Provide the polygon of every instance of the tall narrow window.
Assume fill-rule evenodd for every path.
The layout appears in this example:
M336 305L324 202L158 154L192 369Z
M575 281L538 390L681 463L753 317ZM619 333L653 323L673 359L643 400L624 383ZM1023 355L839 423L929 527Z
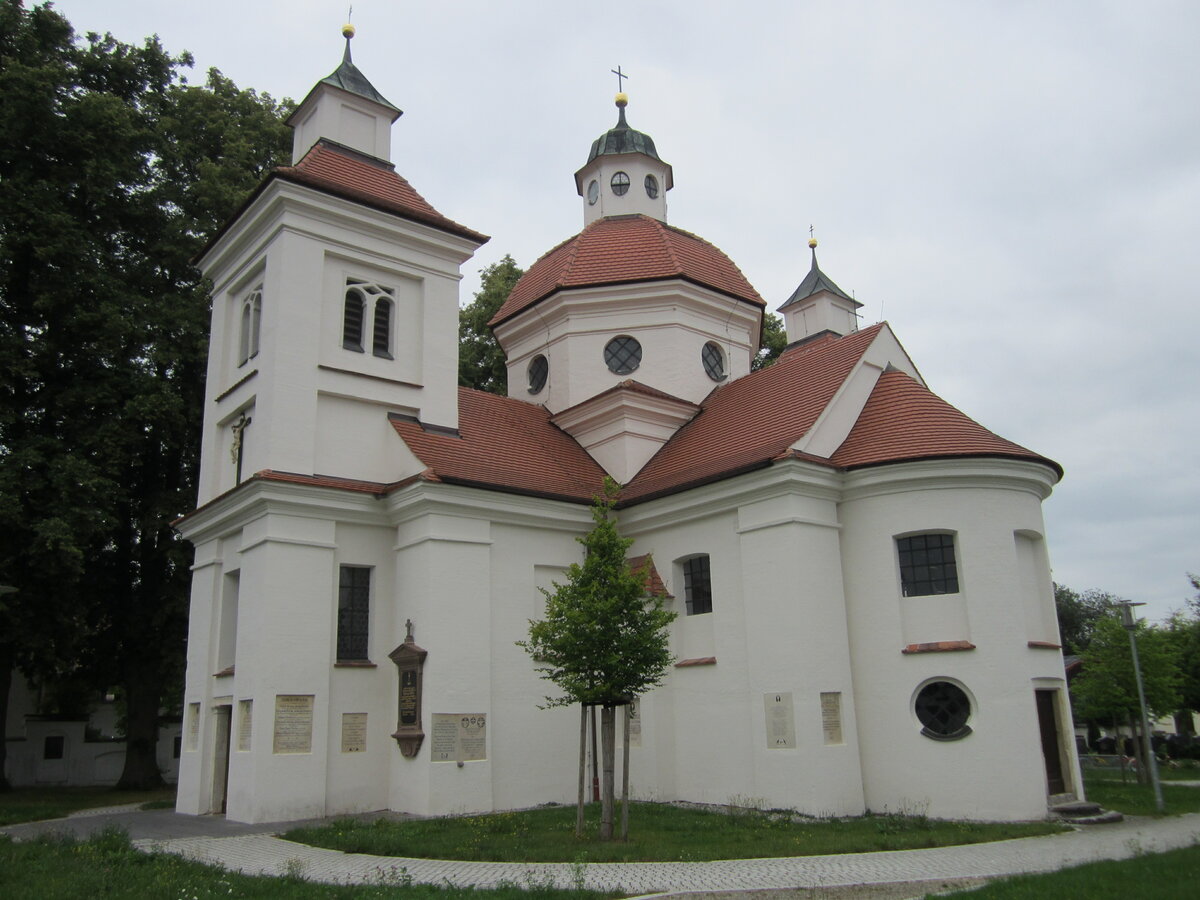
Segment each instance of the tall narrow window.
M931 533L910 536L896 539L903 596L916 596L957 593L959 589L953 533Z
M686 604L686 615L692 615L712 613L712 601L710 567L710 559L708 555L699 555L686 560L682 563L685 586Z
M356 288L350 288L345 295L342 344L345 349L363 353L362 337L365 302L362 292Z
M391 341L392 302L389 298L383 297L376 300L374 312L373 333L373 355L392 360Z
M368 659L370 581L371 571L369 567L342 565L340 569L337 632L337 660L342 661L359 661Z
M244 300L241 307L239 339L238 366L244 365L249 359L255 358L259 351L259 334L261 325L262 303L261 286L250 292Z

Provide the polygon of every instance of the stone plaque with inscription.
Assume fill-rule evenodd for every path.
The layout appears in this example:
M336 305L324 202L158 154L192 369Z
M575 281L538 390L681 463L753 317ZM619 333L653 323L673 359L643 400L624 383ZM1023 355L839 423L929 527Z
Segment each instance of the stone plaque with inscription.
M841 692L822 692L820 696L824 745L834 745L844 743L843 737L840 701Z
M252 700L239 700L238 709L237 740L236 749L240 752L251 751L252 719Z
M346 753L366 752L367 725L368 714L364 712L342 713L341 742L341 752Z
M630 701L628 705L628 713L627 726L629 730L629 742L631 747L642 747L642 721L640 713L640 701L635 699Z
M449 713L433 713L432 720L431 760L438 762L447 762L481 760L486 759L486 714L480 713L467 714Z
M790 692L764 694L764 704L766 716L766 745L768 749L794 749L796 744L794 714L792 696Z
M200 714L201 705L198 703L190 703L188 706L188 717L186 749L190 751L194 751L198 749L199 742Z
M310 753L312 749L312 742L314 695L276 695L273 744L273 752L277 754L298 753Z
M414 643L413 624L410 619L406 624L406 636L404 642L388 655L398 668L398 706L397 729L393 734L405 758L415 757L425 737L421 722L421 703L423 676L423 664L428 652Z

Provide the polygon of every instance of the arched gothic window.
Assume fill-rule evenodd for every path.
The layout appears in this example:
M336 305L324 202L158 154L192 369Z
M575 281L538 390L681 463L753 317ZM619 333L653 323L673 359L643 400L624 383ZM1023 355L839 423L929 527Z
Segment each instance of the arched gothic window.
M373 329L373 354L378 357L392 359L391 344L392 300L386 297L381 297L375 302Z
M342 344L345 349L363 353L362 336L365 302L362 292L355 287L351 287L345 295Z
M344 310L342 344L345 349L365 353L365 329L370 327L372 355L392 360L392 326L394 302L394 289L354 278L348 278ZM372 309L371 318L367 318L368 308Z

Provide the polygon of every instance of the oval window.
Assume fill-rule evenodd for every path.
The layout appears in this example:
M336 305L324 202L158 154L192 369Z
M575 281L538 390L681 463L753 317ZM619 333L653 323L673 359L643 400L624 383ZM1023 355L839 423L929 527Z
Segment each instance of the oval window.
M543 355L537 355L529 364L527 372L528 382L528 391L532 394L537 394L543 389L546 383L548 375L548 359Z
M722 351L715 342L707 342L702 349L701 358L703 367L706 374L714 381L722 381L726 378L725 363Z
M610 183L611 189L616 196L623 196L628 192L630 185L630 180L628 175L624 171L619 171L612 176Z
M639 367L642 356L642 349L640 344L635 338L628 336L619 336L609 341L604 350L604 356L607 367L615 374L622 375L631 373Z
M962 687L947 681L934 681L921 688L914 701L914 711L922 726L922 734L936 740L955 740L971 734L971 728L966 724L971 714L970 700Z
M651 174L645 175L644 185L647 196L652 199L657 198L659 191L659 187L657 178Z
M597 202L599 194L598 182L594 180L590 182L587 191L587 198L589 205L593 205Z

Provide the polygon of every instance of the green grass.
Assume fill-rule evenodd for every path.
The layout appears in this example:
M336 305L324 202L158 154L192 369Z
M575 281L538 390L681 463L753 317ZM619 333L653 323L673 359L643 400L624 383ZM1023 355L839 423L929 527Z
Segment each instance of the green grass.
M1200 768L1172 768L1160 765L1158 769L1160 781L1195 781L1200 782ZM1122 781L1122 769L1118 766L1091 766L1083 769L1088 778ZM1136 780L1136 773L1131 770L1126 770L1124 776L1126 780Z
M1120 780L1096 776L1088 771L1084 777L1087 799L1100 805L1106 809L1119 811L1127 815L1157 815L1152 786L1139 784L1132 778L1123 784ZM1174 815L1200 811L1200 788L1167 783L1161 787L1166 815Z
M341 820L322 827L296 829L283 835L287 839L332 849L376 855L468 860L566 862L672 861L697 861L897 850L964 844L1053 833L1063 828L1049 823L1010 823L988 824L934 820L919 816L880 815L848 819L808 819L794 823L789 816L742 809L720 812L680 808L664 804L638 803L631 805L629 842L595 840L599 813L597 804L587 806L588 836L581 840L574 836L575 807L564 806L482 815L409 821L379 820L372 822Z
M1074 900L1079 897L1088 900L1131 900L1135 898L1152 898L1156 900L1193 900L1200 889L1200 847L1193 846L1163 853L1138 856L1128 860L1095 862L1049 874L1019 876L995 881L980 889L948 895L976 900L1044 900L1049 897L1058 900Z
M146 898L186 898L190 900L211 900L215 898L277 898L355 900L374 898L465 900L598 900L619 895L551 889L533 882L502 889L474 890L408 884L403 870L382 870L364 885L337 886L303 881L303 870L284 878L245 876L167 854L147 854L133 849L124 833L111 830L83 843L60 837L17 843L0 836L0 895L7 900L72 900L83 897L102 897L106 900L142 900Z
M76 788L57 788L22 788L0 793L0 826L62 817L79 810L136 803L153 804L152 808L171 808L174 804L175 788L169 788L153 791L121 791L111 788L80 787Z

